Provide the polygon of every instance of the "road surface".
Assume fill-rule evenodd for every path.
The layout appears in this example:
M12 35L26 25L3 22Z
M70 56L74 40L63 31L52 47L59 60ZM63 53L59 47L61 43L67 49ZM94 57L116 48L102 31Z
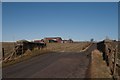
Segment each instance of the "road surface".
M10 66L5 68L3 68L3 78L86 78L87 71L89 67L88 68L90 61L90 56L85 56L89 54L90 54L91 51L96 48L96 44L93 44L87 51L83 52L64 52L50 53L41 55L30 59L16 64Z

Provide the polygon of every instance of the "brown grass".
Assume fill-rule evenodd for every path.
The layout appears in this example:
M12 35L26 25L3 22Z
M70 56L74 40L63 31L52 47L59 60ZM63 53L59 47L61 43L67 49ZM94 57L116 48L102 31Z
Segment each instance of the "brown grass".
M26 51L23 55L19 56L14 59L7 61L3 62L3 67L5 67L9 65L10 65L23 61L31 58L42 54L53 52L57 52L61 51L68 52L66 51L71 52L75 52L83 50L91 44L87 42L81 43L83 42L79 43L49 43L47 44L47 48L46 48L42 50L35 49L31 51L29 50ZM14 47L13 43L8 43L10 42L4 43L6 42L2 43L4 45L1 47L5 48L5 54L8 54L6 55L10 54L10 50L11 52Z
M78 43L48 43L47 46L47 50L52 51L56 51L54 52L58 51L57 52L59 51L68 52L78 52L82 50L83 50L91 44L88 42L80 42ZM10 42L2 42L2 48L4 48L5 52L5 57L7 57L10 53L11 55L12 50L13 52L14 44L16 45L16 43Z
M14 44L15 45L17 44L13 42L2 42L2 48L4 48L5 56L9 55L9 53L10 55L13 50L14 48Z
M92 53L91 67L90 65L91 70L90 75L91 73L91 78L112 78L111 74L110 76L111 73L109 68L106 64L104 60L103 62L102 56L102 52L101 54L98 50L94 50Z
M6 49L7 50L12 50L14 47L14 43L16 46L16 43L12 42L2 42L2 47Z
M118 42L118 59L120 59L120 42Z
M48 43L47 45L47 49L51 51L57 51L60 52L58 51L69 52L81 52L79 51L83 50L91 44L86 42L82 43L83 42L79 43Z

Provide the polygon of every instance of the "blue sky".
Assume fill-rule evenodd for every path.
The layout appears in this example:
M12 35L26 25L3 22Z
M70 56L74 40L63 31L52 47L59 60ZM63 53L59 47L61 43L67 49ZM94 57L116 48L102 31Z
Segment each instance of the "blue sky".
M2 0L2 2L119 2L119 0Z
M110 2L102 3L93 2L85 3L81 2L77 3L70 3L66 2L62 3L52 3L54 2L48 3L42 3L44 2L34 3L27 2L21 3L14 3L10 2L12 3L2 3L2 32L3 38L2 36L3 41L10 41L24 39L31 40L36 39L40 39L46 37L62 37L63 39L67 39L71 38L74 40L89 40L92 38L94 38L96 40L101 40L105 38L107 36L112 39L117 39L118 37L118 7L117 3Z
M2 40L2 3L0 3L0 43ZM0 44L0 46L1 46L1 45Z

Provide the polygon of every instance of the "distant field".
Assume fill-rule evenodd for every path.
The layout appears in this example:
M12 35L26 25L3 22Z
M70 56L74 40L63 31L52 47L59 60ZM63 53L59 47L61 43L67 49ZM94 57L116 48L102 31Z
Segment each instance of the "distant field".
M77 43L47 43L47 49L51 51L80 51L87 47L90 43L88 42L81 42ZM10 42L3 42L2 45L3 49L4 47L5 53L5 54L9 54L12 50L13 52L14 44L16 45L16 43Z
M88 42L80 42L78 43L47 43L47 47L45 49L36 51L37 50L33 51L35 50L31 51L35 54L38 54L44 51L45 53L46 51L49 52L47 51L52 52L81 52L79 51L83 50L91 44ZM4 53L5 57L4 55L5 58L12 54L14 49L14 46L17 44L13 42L3 42L2 44L2 48L4 48L4 51L5 55Z
M2 48L4 48L5 55L6 55L13 51L14 47L15 44L16 46L16 43L10 42L2 42Z
M47 43L47 47L42 50L38 50L34 49L35 50L29 51L29 50L25 52L25 54L20 57L17 57L17 60L13 61L15 60L6 63L5 61L3 64L3 66L5 66L17 63L19 62L30 58L36 56L47 53L54 52L60 52L58 51L62 52L61 51L65 52L69 51L67 52L81 52L79 51L83 50L91 44L87 42L82 42L80 43ZM5 57L9 56L11 53L12 50L13 52L14 44L15 43L9 42L3 42L2 45L3 49L4 47L5 53ZM16 46L16 43L15 44Z
M16 46L16 43L10 42L2 42L2 47L6 49L6 50L10 50L14 48L14 43Z
M91 44L88 42L80 42L78 43L48 43L47 45L47 49L53 51L57 51L70 52L78 52L84 49Z

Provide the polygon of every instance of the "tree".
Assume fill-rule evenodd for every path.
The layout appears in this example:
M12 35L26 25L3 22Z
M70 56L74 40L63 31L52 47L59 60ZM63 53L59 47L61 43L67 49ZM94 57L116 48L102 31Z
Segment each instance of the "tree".
M90 41L93 42L94 40L92 37Z
M71 39L69 39L69 42L72 43L74 41Z

